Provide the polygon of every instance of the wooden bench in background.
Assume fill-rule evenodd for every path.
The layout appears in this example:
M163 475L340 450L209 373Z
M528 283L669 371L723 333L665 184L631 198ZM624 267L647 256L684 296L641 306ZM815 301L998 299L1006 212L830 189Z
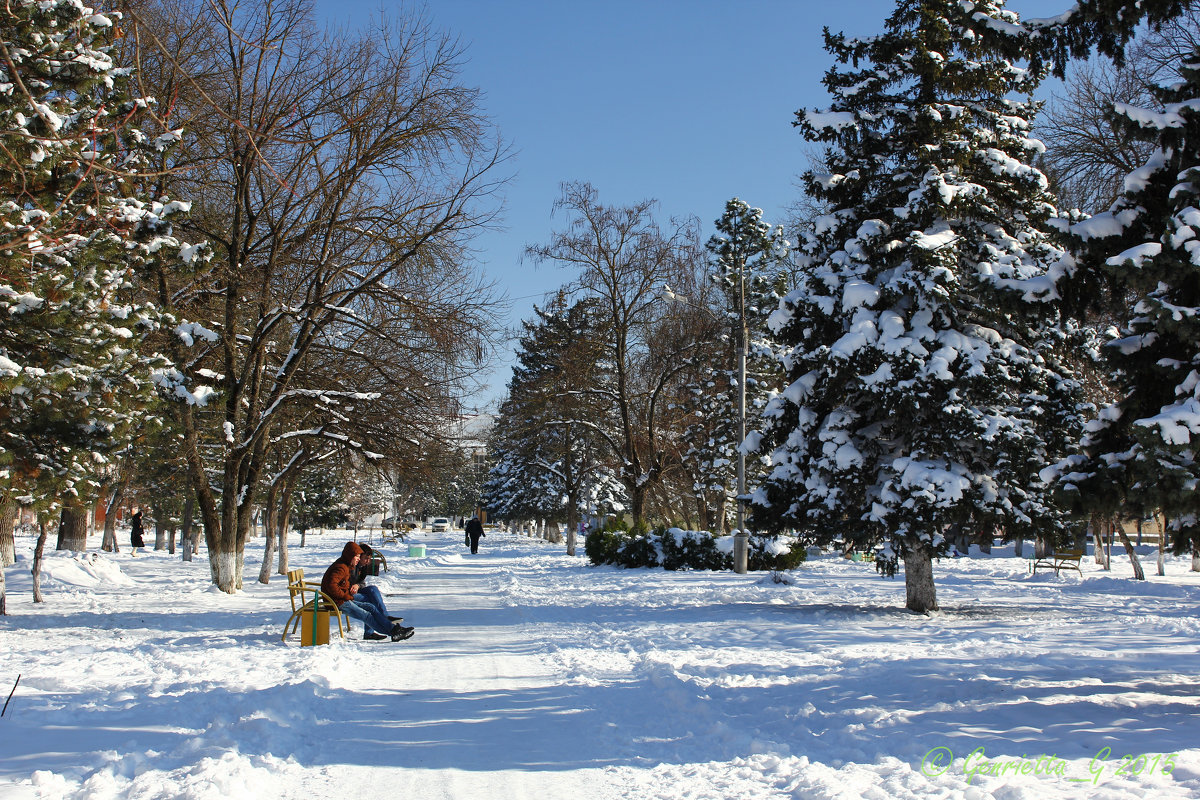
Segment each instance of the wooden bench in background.
M385 573L389 570L385 556L377 549L372 549L372 561L367 571L367 574L378 576L381 567Z
M349 617L345 629L342 624L342 614L332 599L320 589L320 583L304 581L302 569L288 570L288 588L292 609L292 613L285 625L281 641L286 641L287 637L299 627L302 631L301 642L302 646L328 643L330 631L329 616L336 618L341 638L345 638L345 633L349 626Z
M1057 576L1062 569L1073 570L1081 574L1080 561L1084 554L1083 550L1071 550L1053 553L1050 557L1044 557L1036 561L1033 566L1033 573L1036 574L1038 567L1053 569Z

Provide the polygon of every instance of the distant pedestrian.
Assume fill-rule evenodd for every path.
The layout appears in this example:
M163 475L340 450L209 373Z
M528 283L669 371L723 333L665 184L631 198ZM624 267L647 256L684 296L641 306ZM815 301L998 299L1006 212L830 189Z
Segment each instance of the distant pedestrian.
M143 513L140 508L131 515L131 531L130 536L133 553L135 556L139 549L145 547L143 536L144 532L143 525Z
M466 523L466 535L469 542L472 554L478 554L478 549L479 539L485 535L481 521L476 517L472 517L472 519Z

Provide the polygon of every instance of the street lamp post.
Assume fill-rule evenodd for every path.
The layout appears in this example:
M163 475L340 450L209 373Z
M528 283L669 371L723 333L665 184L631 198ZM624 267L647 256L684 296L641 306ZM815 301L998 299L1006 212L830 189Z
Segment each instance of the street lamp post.
M734 573L746 574L748 570L748 560L749 538L745 525L745 506L746 484L744 443L746 438L746 371L748 333L745 300L744 264L738 261L738 268L740 335L738 351L738 411L739 427L738 431L737 490L737 531L734 535L733 550ZM734 243L736 248L736 220L735 222Z

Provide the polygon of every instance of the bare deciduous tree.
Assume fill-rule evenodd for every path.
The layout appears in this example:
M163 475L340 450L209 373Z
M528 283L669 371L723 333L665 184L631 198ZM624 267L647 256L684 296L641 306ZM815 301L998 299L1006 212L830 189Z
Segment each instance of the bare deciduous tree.
M648 499L670 463L671 437L677 430L673 419L675 379L687 365L686 354L697 344L691 337L682 345L661 336L662 295L667 286L686 288L695 284L702 260L695 220L674 221L665 231L653 218L654 201L643 201L626 207L600 204L597 191L588 183L566 183L555 209L571 215L564 230L554 233L549 244L528 247L527 255L538 262L550 262L576 271L576 278L569 288L572 293L595 298L605 325L605 353L612 376L601 385L575 389L593 393L610 405L618 422L614 430L594 428L614 451L621 480L628 493L635 525L645 520Z
M1123 191L1126 176L1143 166L1151 154L1152 144L1134 139L1123 125L1114 124L1114 107L1121 104L1144 108L1158 107L1149 87L1175 80L1184 57L1189 57L1200 40L1200 3L1192 2L1185 12L1143 32L1130 45L1122 67L1104 58L1079 63L1068 70L1062 94L1055 93L1037 124L1037 133L1048 146L1042 163L1064 209L1076 208L1092 214L1107 209Z
M466 247L469 235L490 219L501 149L478 105L478 92L459 83L460 48L415 16L357 35L317 32L307 2L275 0L258 4L175 0L138 19L138 38L158 63L184 137L171 179L195 197L190 235L213 244L215 269L201 281L186 286L162 280L159 301L182 317L199 321L167 343L177 368L173 385L186 457L207 539L214 583L229 593L241 587L244 549L254 501L273 443L286 435L323 438L345 447L367 447L338 428L371 417L367 410L388 391L400 395L415 382L422 403L442 417L488 347L490 290L472 274ZM218 47L187 46L197 30L220 41ZM382 354L399 349L408 357L385 366Z

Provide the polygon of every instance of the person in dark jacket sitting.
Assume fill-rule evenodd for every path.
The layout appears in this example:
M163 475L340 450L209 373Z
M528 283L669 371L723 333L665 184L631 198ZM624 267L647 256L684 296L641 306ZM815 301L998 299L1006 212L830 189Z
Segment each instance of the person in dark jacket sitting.
M362 555L362 549L355 542L346 542L341 555L324 573L321 584L322 591L329 595L340 611L364 624L364 639L379 640L386 638L385 631L395 642L407 637L400 623L389 620L385 612L359 594L360 585L351 582Z
M351 582L359 587L355 599L363 599L380 609L393 623L402 621L403 617L393 616L388 613L381 591L375 586L366 583L366 578L371 575L378 574L372 568L374 552L370 545L363 543L357 543L362 553L358 564L351 578ZM402 628L405 634L402 638L410 638L416 630L411 627Z

